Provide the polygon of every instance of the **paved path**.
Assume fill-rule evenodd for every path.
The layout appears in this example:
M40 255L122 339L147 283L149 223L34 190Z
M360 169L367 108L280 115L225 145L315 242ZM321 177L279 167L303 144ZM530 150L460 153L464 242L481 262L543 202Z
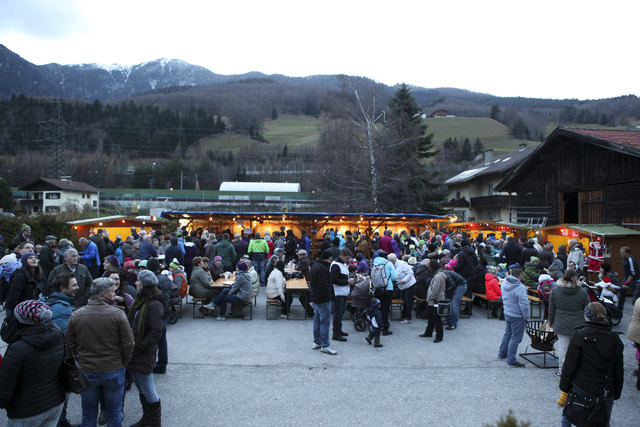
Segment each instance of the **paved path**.
M474 307L474 317L461 320L457 331L445 331L444 341L438 344L418 336L424 329L427 321L419 319L408 325L392 322L393 336L382 337L383 348L377 349L367 344L362 333L356 333L350 320L343 322L349 335L347 343L332 342L332 347L338 351L337 357L311 350L312 320L266 320L263 289L252 321L233 319L218 323L211 318L191 319L191 305L186 306L184 318L169 327L170 362L166 375L155 375L157 389L163 403L163 425L168 426L276 426L356 425L477 426L493 422L512 408L518 419L530 421L532 426L559 426L560 410L555 403L559 393L558 382L553 369L539 369L528 363L526 368L512 368L496 357L505 322L487 318L484 309ZM625 347L625 384L622 396L614 406L611 426L640 426L640 391L635 389L635 378L629 374L635 366L635 350L624 336ZM126 400L124 426L137 421L141 411L134 385ZM80 422L79 396L72 395L69 409L70 421ZM296 300L293 307L295 315L302 316L302 309ZM520 353L531 342L525 334ZM626 331L626 316L617 330ZM5 412L1 411L0 424L4 424ZM630 302L626 311L631 312Z

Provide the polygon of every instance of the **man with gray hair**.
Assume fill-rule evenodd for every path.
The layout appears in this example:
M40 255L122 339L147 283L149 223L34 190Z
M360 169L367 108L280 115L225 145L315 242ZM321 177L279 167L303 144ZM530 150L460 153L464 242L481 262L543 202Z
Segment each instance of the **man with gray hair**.
M73 274L77 281L78 289L73 300L73 305L76 309L87 304L87 301L90 295L90 289L93 278L91 274L86 266L78 263L79 258L78 251L75 249L70 247L65 252L64 263L57 266L52 270L48 278L48 288L52 289L55 278L60 274L69 272Z
M98 278L93 281L91 287L91 296L86 306L75 311L70 318L66 333L66 339L71 353L77 355L78 361L91 383L90 387L81 393L82 409L82 425L96 425L98 416L98 406L101 396L104 400L108 426L122 426L122 405L124 393L125 367L130 360L134 344L132 331L123 309L112 304L116 288L115 280L108 278Z
M521 282L524 276L523 268L517 266L511 266L510 271L510 275L506 277L501 286L504 314L506 323L505 330L498 354L499 358L506 359L508 364L515 367L524 367L525 365L516 359L518 346L522 340L526 324L529 317L529 303L527 295L527 287Z
M84 249L79 253L85 265L91 273L92 277L99 277L100 275L99 271L101 263L99 254L98 249L95 243L91 241L84 237L79 238L79 245Z

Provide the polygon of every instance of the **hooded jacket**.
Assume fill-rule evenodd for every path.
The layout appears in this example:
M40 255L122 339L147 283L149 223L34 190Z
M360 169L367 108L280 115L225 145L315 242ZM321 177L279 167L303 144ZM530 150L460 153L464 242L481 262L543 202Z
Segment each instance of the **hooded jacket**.
M557 258L556 258L547 269L548 274L549 274L554 281L557 281L563 278L564 275L563 270L563 265L561 260Z
M385 264L384 269L385 267L385 274L388 281L387 285L386 290L391 291L393 290L393 284L397 279L396 270L392 263L385 258L381 256L374 257L373 264L375 266L379 266Z
M529 317L529 303L527 295L527 288L519 279L513 276L507 276L502 283L501 288L503 303L503 308L505 316L528 319Z
M213 250L213 256L222 256L222 266L227 268L231 268L236 259L236 251L233 245L227 240L223 239L216 244Z
M469 246L466 246L461 249L457 259L458 261L454 268L456 272L465 278L465 280L469 281L471 277L478 262L476 255L473 249Z
M312 302L315 304L321 304L329 302L331 300L333 293L332 287L329 278L329 265L325 260L319 259L311 266L310 281L310 286L312 298Z
M562 334L569 335L574 333L574 328L581 324L584 320L584 310L590 301L589 297L585 289L571 282L567 282L561 278L552 289L549 299L549 321L553 327L557 334Z
M33 416L46 411L64 402L65 396L59 371L64 355L63 333L52 322L48 321L38 325L29 326L23 325L18 339L10 344L6 350L0 371L0 408L6 408L8 417L12 419L19 419Z

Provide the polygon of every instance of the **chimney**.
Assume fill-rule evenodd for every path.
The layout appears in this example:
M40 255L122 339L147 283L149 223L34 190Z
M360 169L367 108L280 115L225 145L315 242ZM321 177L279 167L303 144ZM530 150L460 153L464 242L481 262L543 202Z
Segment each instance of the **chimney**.
M519 150L517 151L521 152L525 150L526 150L527 146L527 144L526 143L523 143L519 144Z
M483 161L485 166L490 165L494 160L494 153L493 149L488 149L483 152Z
M68 183L72 183L72 181L71 176L62 176L61 175L60 180Z

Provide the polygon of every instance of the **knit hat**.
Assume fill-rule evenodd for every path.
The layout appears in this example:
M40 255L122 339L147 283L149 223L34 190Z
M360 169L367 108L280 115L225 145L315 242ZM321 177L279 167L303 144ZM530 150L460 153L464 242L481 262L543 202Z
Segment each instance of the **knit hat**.
M137 276L137 280L141 282L143 286L147 287L148 286L157 286L158 284L158 280L155 274L149 270L144 270L140 272L139 272Z
M160 271L160 263L158 259L156 258L149 258L146 262L146 268L151 271L155 273Z
M415 265L417 263L417 259L414 257L410 257L407 261L408 264L411 265Z
M301 255L305 256L307 255L307 251L303 249L299 249L301 250L298 250L297 255Z
M500 270L505 271L507 268L507 264L505 263L500 263L499 265L498 263L498 268L499 266Z
M27 253L23 255L22 256L20 260L23 266L27 265L27 261L29 257L33 257L32 256L37 258L37 255L34 253Z
M222 257L218 255L216 255L213 259L214 262L218 261L222 261Z
M176 269L176 270L180 269L180 265L177 262L172 262L168 265L172 268ZM173 260L175 261L175 259Z
M416 245L413 244L409 245L409 249L413 250L414 248L415 250L415 246Z
M45 241L53 240L57 240L57 237L53 235L48 235L45 237Z
M422 246L425 244L425 241L421 239L420 241L419 239L419 245Z
M371 305L371 307L375 308L379 307L380 303L380 300L376 298L372 298L370 303Z
M147 266L147 260L143 260L139 262L137 267L140 268L145 268L146 270Z
M52 316L52 313L48 306L39 301L33 300L26 300L17 305L14 309L14 315L17 321L26 325L36 325L50 320Z
M109 255L104 259L113 267L120 267L120 264L118 258L114 255Z
M237 265L238 270L241 271L246 271L248 270L248 266L243 262L238 262Z
M23 232L27 230L31 230L31 227L30 226L26 224L22 224L20 231Z
M532 263L535 262L539 261L539 258L534 256L532 256L531 255L530 260Z
M284 249L282 248L277 248L274 250L274 254L280 254L285 253Z
M134 263L130 258L126 258L124 261L124 268L128 270L128 269L133 268L135 268L135 264Z
M497 273L497 268L498 267L489 265L486 267L486 271L491 274L494 275Z

